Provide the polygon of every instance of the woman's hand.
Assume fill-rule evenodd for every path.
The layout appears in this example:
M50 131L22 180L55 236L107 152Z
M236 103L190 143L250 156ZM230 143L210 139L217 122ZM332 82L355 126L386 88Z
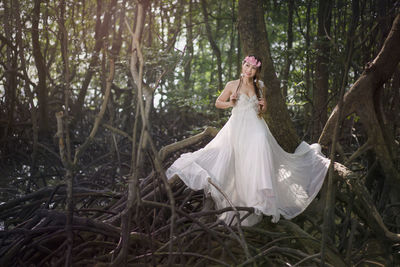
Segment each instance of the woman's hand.
M238 97L236 92L235 92L231 94L230 97L230 101L229 101L232 105L232 107L235 105Z
M259 98L258 100L259 110L264 113L266 110L266 103L264 98Z

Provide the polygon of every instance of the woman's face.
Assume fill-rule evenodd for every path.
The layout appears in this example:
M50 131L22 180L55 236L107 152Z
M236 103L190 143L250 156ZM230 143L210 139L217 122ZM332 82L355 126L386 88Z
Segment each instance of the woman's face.
M253 78L255 75L257 71L257 67L248 63L249 62L244 62L246 63L242 64L242 72L244 76L245 77L249 78Z

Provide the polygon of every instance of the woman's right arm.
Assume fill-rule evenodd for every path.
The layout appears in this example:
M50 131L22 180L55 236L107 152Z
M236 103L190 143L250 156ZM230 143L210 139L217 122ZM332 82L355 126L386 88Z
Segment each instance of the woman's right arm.
M234 106L234 101L231 101L237 99L236 93L233 93L232 90L232 83L230 82L229 81L220 95L217 99L215 103L215 106L220 109L224 109L229 108ZM229 101L226 100L230 99L229 100Z

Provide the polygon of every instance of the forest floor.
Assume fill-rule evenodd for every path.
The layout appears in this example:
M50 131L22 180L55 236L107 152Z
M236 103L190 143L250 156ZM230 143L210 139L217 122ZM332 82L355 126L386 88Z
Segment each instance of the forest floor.
M228 225L216 218L222 212L234 209L215 210L211 199L205 197L202 191L191 191L178 179L170 185L175 203L173 207L165 185L154 167L151 158L147 156L138 183L139 200L135 201L131 220L127 264L134 266L160 265L189 266L223 266L227 265L248 266L317 266L321 264L322 207L311 207L309 211L290 221L282 219L276 224L270 222L270 217L264 217L262 222L252 227L246 227L233 223ZM67 236L66 221L67 186L64 179L65 171L57 153L57 142L41 143L34 169L31 164L31 152L23 142L15 143L9 156L3 159L0 198L0 253L2 266L51 266L65 263L69 245ZM71 253L74 266L106 266L114 260L118 252L121 233L121 217L127 203L127 189L129 176L131 143L125 138L120 138L114 147L109 146L110 133L97 138L79 163L80 169L75 171L73 191L74 215L72 222L73 241ZM324 251L324 260L327 266L392 266L400 263L400 244L388 242L385 238L375 235L362 219L352 212L351 203L354 196L342 186L337 186L340 190L336 202L335 235ZM208 142L212 136L206 136L194 144L185 147L165 158L163 165L166 169L181 153L197 150ZM254 210L244 207L236 209L248 214ZM171 140L160 139L158 143L168 144ZM189 137L190 133L184 134L177 138Z

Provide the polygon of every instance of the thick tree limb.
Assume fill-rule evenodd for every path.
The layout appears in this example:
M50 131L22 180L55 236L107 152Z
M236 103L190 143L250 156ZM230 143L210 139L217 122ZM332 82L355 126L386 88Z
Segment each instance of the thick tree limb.
M360 183L355 174L343 165L335 162L335 171L337 175L337 178L342 180L348 184L356 196L355 203L356 210L356 214L364 219L369 226L375 233L377 237L383 237L388 240L392 242L400 242L400 234L394 233L388 230L384 223L382 218L375 206L374 202L371 198L369 193L365 186Z
M400 175L395 167L390 148L391 143L386 140L382 127L376 113L376 108L374 104L374 98L378 91L383 90L383 85L393 74L400 61L400 14L398 14L393 23L391 30L386 39L379 53L373 61L367 65L365 70L355 83L345 95L343 101L343 118L355 111L360 117L362 123L367 131L368 139L371 143L390 185L399 189ZM339 114L338 110L338 106L336 106L324 128L319 140L322 145L326 145L330 143L332 138L334 124ZM390 196L395 200L399 197L394 193Z
M400 15L397 15L390 32L382 48L376 58L366 66L366 69L350 89L344 96L343 117L349 115L354 112L360 113L359 115L361 116L362 107L367 104L363 101L368 98L372 98L376 90L380 90L383 84L390 78L394 71L400 60ZM332 136L335 119L338 115L338 109L336 106L329 118L319 139L319 143L326 145L330 142Z
M166 146L162 147L158 153L159 153L160 160L162 161L167 158L170 154L199 142L205 138L210 137L214 137L217 135L218 131L216 128L212 127L207 127L204 131L196 135L177 142Z

